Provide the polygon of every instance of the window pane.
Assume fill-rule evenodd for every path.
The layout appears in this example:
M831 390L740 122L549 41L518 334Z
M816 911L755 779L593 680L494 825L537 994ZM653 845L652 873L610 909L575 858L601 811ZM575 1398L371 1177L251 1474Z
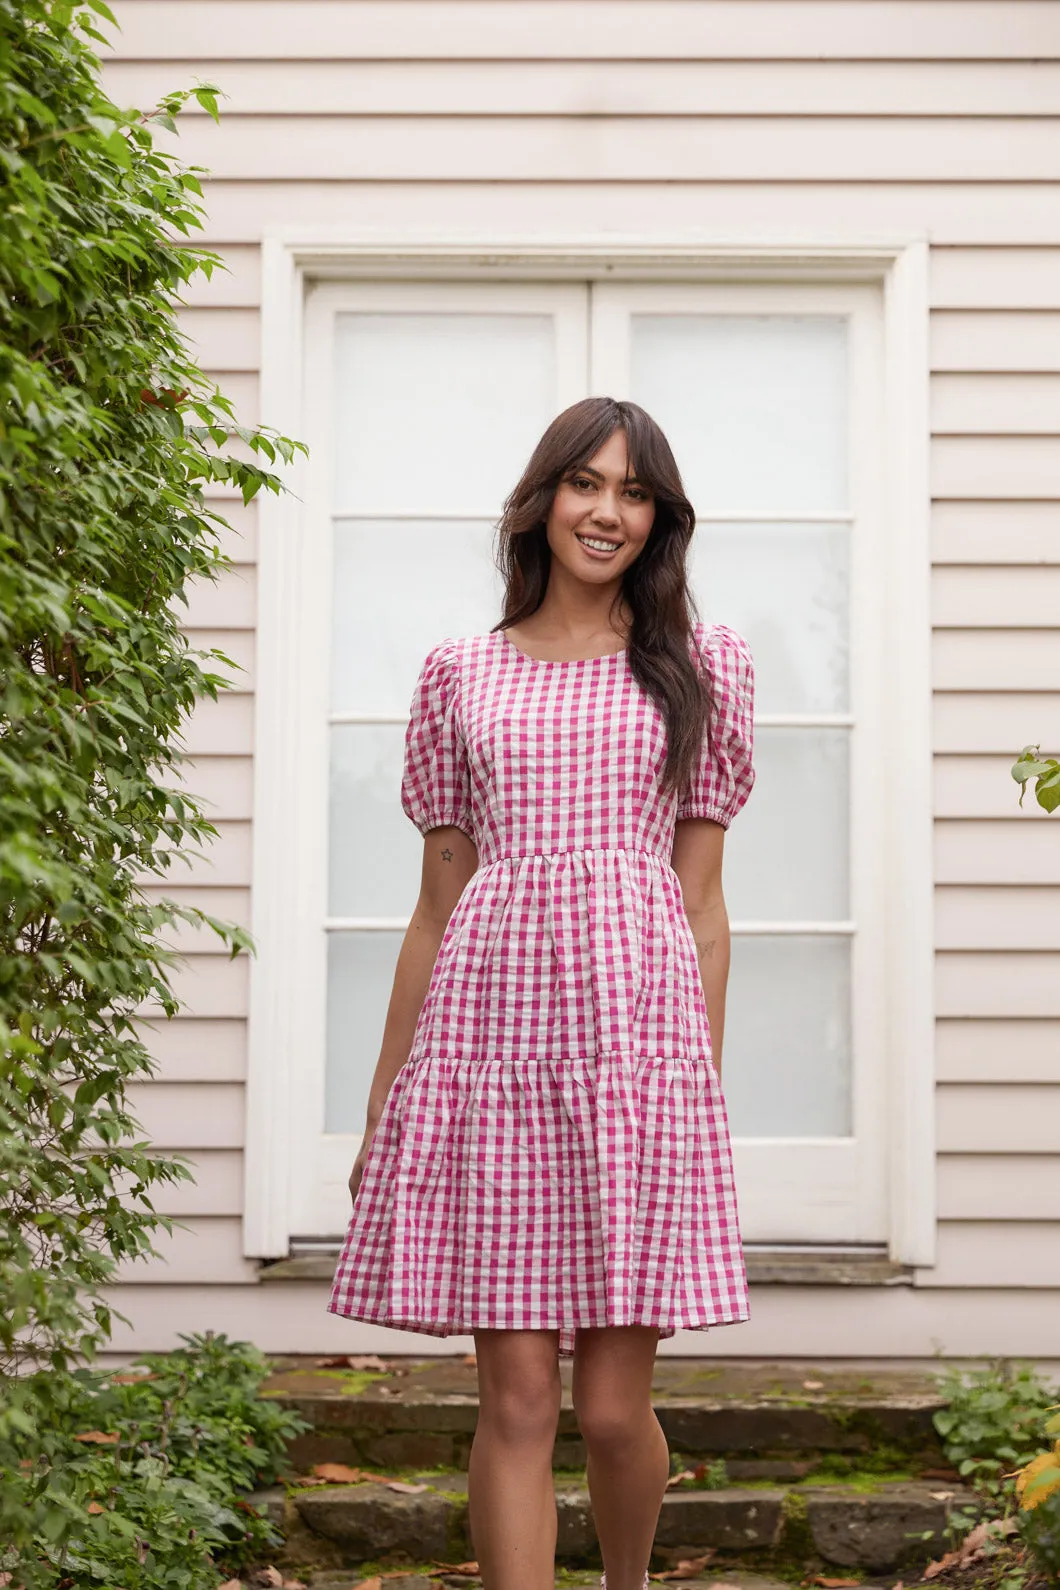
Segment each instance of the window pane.
M493 527L491 523L351 521L337 521L333 541L331 710L405 714L424 656L436 642L446 637L487 632L498 619L502 608L502 581L493 561Z
M846 729L774 728L759 728L755 744L756 782L747 805L734 823L725 841L725 894L731 919L738 921L832 921L848 919L850 913L849 870L849 733Z
M328 909L329 916L405 916L412 912L419 888L423 841L399 805L404 733L402 725L342 725L330 730L329 870Z
M693 504L699 513L728 510L813 511L843 509L848 500L846 362L846 320L840 316L664 314L632 316L631 395L651 413L667 434Z
M760 713L849 711L849 531L845 526L719 525L700 523L693 538L690 562L691 581L701 614L707 620L727 623L746 636L755 658L756 708Z
M852 1128L850 1086L851 1046L850 942L846 937L734 937L723 1047L723 1086L733 1134L743 1138L774 1137L849 1136Z
M368 1094L380 1049L402 935L400 932L365 932L331 934L328 943L328 989L327 1060L324 1130L328 1133L361 1133L364 1128Z
M336 500L339 511L424 516L449 513L494 517L519 477L541 432L553 416L556 387L554 319L546 314L489 314L345 313L336 317Z

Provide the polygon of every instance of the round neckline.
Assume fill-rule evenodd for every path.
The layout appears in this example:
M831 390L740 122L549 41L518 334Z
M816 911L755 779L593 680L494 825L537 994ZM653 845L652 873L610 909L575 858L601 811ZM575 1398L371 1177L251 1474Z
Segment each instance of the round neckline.
M582 659L548 659L536 658L525 652L512 641L504 630L494 631L506 647L527 661L542 666L580 666L609 660L626 655L628 651L628 645L613 652Z

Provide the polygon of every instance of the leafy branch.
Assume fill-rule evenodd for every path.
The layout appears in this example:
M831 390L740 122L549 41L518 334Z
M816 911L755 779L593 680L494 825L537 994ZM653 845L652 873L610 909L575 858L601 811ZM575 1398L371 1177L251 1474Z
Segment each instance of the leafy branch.
M1051 813L1060 805L1060 762L1055 758L1041 758L1039 745L1025 746L1011 769L1011 775L1021 786L1019 804L1022 807L1028 784L1031 780L1035 780L1035 796L1038 803L1046 812Z

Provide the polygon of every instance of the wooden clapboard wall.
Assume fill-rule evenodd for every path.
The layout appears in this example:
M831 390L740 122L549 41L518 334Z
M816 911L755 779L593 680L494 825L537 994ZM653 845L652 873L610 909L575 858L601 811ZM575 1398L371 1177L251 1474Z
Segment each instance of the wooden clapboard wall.
M112 94L143 107L171 88L212 79L228 94L220 127L193 109L182 122L181 154L210 168L206 241L225 255L232 273L199 286L184 318L204 360L251 423L258 415L260 239L266 227L466 227L675 231L698 217L738 235L762 220L795 233L920 230L931 238L931 459L933 495L939 1263L913 1290L761 1290L750 1326L711 1338L711 1352L929 1356L938 1340L952 1352L1060 1355L1060 820L1017 809L1007 769L1014 746L1060 734L1060 6L1042 0L368 0L116 0L122 31L105 71ZM115 1297L137 1326L117 1344L167 1345L177 1331L215 1326L281 1350L355 1345L355 1327L324 1316L321 1285L260 1285L240 1246L248 968L196 937L182 981L192 1011L155 1038L161 1076L137 1091L136 1106L157 1142L194 1155L199 1183L163 1199L190 1227L166 1244L166 1263L136 1267ZM249 921L255 578L254 508L237 511L236 572L195 599L187 623L198 641L220 644L247 667L237 691L198 712L190 731L194 787L214 801L222 840L183 892L223 914Z

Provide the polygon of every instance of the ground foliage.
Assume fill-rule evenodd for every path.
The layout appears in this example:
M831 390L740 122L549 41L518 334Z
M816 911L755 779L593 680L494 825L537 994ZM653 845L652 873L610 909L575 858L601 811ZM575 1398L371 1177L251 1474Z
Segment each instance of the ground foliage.
M9 1555L19 1584L46 1586L51 1590L119 1586L124 1590L211 1590L223 1579L268 1559L282 1539L266 1518L244 1500L246 1492L275 1480L284 1462L287 1440L307 1426L299 1416L258 1395L270 1365L253 1346L208 1333L184 1338L185 1347L171 1354L142 1356L131 1371L116 1372L82 1366L59 1378L56 1392L62 1417L55 1421L49 1442L46 1527L32 1551ZM32 1473L21 1469L15 1483L25 1496L37 1480L38 1455Z
M153 1151L129 1109L129 1085L154 1073L137 1017L174 1015L172 931L184 920L216 931L235 954L248 943L240 929L162 899L166 876L217 832L181 781L181 730L196 703L224 688L234 666L218 651L191 651L178 621L191 582L215 579L228 565L219 538L225 524L206 497L281 489L272 465L290 460L297 445L270 432L238 430L230 404L202 374L178 331L177 303L189 280L220 262L183 241L202 222L198 175L155 146L155 127L173 128L186 93L146 112L121 110L102 91L95 48L111 21L103 1L0 0L0 1538L18 1549L48 1540L58 1551L84 1521L66 1483L69 1429L83 1386L71 1373L109 1337L113 1318L102 1291L120 1263L152 1252L152 1236L172 1223L154 1210L153 1190L191 1176L185 1161ZM141 1504L168 1508L157 1539L200 1505L191 1475L182 1478L184 1502L145 1453ZM125 1577L120 1584L199 1585L174 1567L172 1578ZM115 1530L143 1531L147 1524L113 1514ZM206 110L216 114L215 90L193 90ZM29 1590L35 1570L27 1557L18 1568Z
M1045 1453L1042 1448L1060 1434L1060 1421L1056 1418L1057 1392L1030 1366L1000 1360L973 1374L951 1369L941 1380L940 1390L947 1403L933 1419L947 1455L961 1477L976 1493L977 1506L955 1514L952 1549L925 1576L956 1586L983 1585L1015 1590L1035 1584L1060 1585L1060 1439Z

